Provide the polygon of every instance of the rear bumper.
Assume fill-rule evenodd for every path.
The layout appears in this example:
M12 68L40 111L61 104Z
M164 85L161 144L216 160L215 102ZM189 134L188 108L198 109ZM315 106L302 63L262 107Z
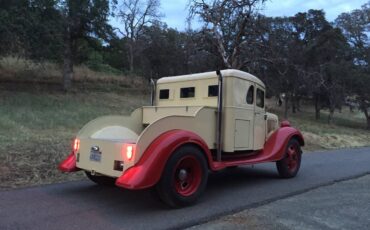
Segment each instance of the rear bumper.
M58 167L60 171L65 172L72 172L79 171L80 169L76 167L76 157L74 153L73 152L68 155L68 156L64 161L60 163Z
M146 187L141 185L144 182L139 179L143 179L143 175L140 172L140 167L132 167L121 175L121 176L117 178L116 182L116 186L128 189L141 189ZM81 170L80 168L77 168L76 163L76 157L74 153L72 153L74 152L70 153L66 159L59 164L58 169L63 172L75 172Z

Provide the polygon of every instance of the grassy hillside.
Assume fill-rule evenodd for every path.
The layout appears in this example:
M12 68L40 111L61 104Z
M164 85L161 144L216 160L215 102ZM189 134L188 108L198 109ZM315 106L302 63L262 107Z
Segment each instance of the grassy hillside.
M20 185L46 183L67 179L64 175L57 171L56 167L60 160L70 152L72 139L79 129L90 120L103 115L118 114L127 114L136 107L148 102L148 97L137 93L130 92L126 93L94 92L75 93L71 94L35 92L18 92L3 90L0 91L0 187L15 187Z
M81 178L81 174L73 175L64 175L56 170L57 164L70 152L72 139L79 129L90 120L103 115L116 115L128 114L138 106L149 103L149 98L146 87L147 81L141 77L116 75L95 72L83 66L76 67L76 75L71 92L66 93L61 90L61 77L58 65L49 63L39 64L20 59L10 58L2 58L0 62L0 189L28 185L49 183L77 178Z

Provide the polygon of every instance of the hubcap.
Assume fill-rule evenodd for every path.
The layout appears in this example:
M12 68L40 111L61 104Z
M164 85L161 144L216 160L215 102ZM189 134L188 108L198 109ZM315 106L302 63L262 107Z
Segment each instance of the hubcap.
M185 181L187 178L187 171L185 169L181 169L179 172L178 177L180 181Z
M291 145L288 147L287 156L287 160L288 168L290 172L294 172L297 168L298 164L298 151L296 146L295 145Z
M198 161L195 157L190 155L191 156L186 156L180 159L177 164L174 170L174 182L175 190L179 195L186 196L190 196L194 194L198 189L200 185L202 176L202 172L200 163Z

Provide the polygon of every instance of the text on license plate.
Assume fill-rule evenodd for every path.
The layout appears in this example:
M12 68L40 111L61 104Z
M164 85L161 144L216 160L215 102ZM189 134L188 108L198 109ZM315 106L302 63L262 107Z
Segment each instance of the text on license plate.
M93 151L91 151L90 154L90 160L92 161L101 162L101 152Z

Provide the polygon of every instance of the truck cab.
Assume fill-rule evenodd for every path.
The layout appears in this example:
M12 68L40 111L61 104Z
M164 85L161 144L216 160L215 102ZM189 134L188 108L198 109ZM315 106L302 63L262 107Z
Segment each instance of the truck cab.
M265 111L265 84L258 78L248 73L237 70L224 70L220 71L160 78L152 86L151 104L137 109L129 116L107 116L95 119L84 126L76 136L71 154L58 166L62 172L70 172L83 170L90 179L99 184L111 184L128 189L140 189L155 187L161 199L171 207L185 206L195 202L205 188L209 171L217 171L230 167L267 162L276 162L279 174L285 178L294 177L298 172L301 160L301 146L305 144L301 133L287 122L283 122L279 128L277 116Z
M265 112L265 86L263 82L253 75L237 70L222 70L223 82L222 134L223 152L228 153L232 153L236 151L259 150L263 148L266 138L270 132L278 128L278 119L276 115ZM193 114L200 109L206 107L215 110L208 118L207 123L209 133L215 137L215 133L218 102L218 76L213 72L198 74L162 78L157 81L155 93L155 101L153 106L147 106L143 107L144 118L143 123L147 125L162 117L172 115L189 115Z

